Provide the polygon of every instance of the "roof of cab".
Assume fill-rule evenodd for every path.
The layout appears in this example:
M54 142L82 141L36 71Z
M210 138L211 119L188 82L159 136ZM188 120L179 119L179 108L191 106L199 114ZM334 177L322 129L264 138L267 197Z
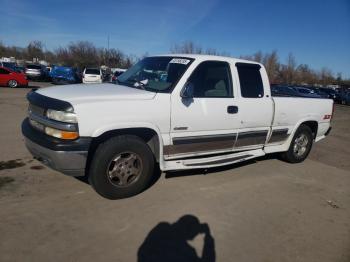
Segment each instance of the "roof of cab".
M179 53L175 54L170 54L154 55L157 56L170 56L175 57L190 58L202 61L210 60L223 61L229 61L232 63L242 62L243 63L260 64L258 65L262 66L262 64L255 61L252 61L241 59L231 57L221 56L210 55L202 54L184 54Z

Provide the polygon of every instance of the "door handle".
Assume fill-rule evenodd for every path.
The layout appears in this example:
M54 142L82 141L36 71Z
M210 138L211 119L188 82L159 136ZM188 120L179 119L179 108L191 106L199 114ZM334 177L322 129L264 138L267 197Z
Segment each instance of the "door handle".
M231 114L235 114L238 113L238 106L228 106L227 109L227 113Z

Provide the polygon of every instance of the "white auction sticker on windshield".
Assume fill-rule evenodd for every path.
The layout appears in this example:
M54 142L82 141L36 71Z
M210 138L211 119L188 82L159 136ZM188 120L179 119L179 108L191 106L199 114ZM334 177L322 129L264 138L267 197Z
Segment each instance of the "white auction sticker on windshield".
M174 63L187 65L190 61L191 60L186 59L174 58L168 63Z

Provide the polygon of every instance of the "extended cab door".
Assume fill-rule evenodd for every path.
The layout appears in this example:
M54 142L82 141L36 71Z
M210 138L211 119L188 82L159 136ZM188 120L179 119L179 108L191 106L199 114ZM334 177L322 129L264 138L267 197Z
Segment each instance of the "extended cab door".
M164 147L164 155L166 159L178 157L198 155L203 154L223 152L232 150L235 143L240 122L237 109L235 95L233 91L233 83L230 64L223 61L204 61L197 66L187 80L193 88L193 93L191 98L182 98L179 93L173 92L171 99L171 127L170 132L171 144Z
M270 128L272 121L274 112L273 109L273 100L272 102L268 78L265 69L258 64L250 63L244 63L240 62L235 64L234 71L235 78L237 81L239 99L237 99L237 105L239 109L238 120L240 123L240 128L235 146L235 150L255 149L263 147L270 133Z

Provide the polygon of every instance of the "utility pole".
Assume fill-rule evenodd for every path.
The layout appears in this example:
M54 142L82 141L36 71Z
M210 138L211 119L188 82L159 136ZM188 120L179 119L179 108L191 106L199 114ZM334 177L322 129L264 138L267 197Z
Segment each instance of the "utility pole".
M107 65L109 68L109 35L108 33L107 44Z

